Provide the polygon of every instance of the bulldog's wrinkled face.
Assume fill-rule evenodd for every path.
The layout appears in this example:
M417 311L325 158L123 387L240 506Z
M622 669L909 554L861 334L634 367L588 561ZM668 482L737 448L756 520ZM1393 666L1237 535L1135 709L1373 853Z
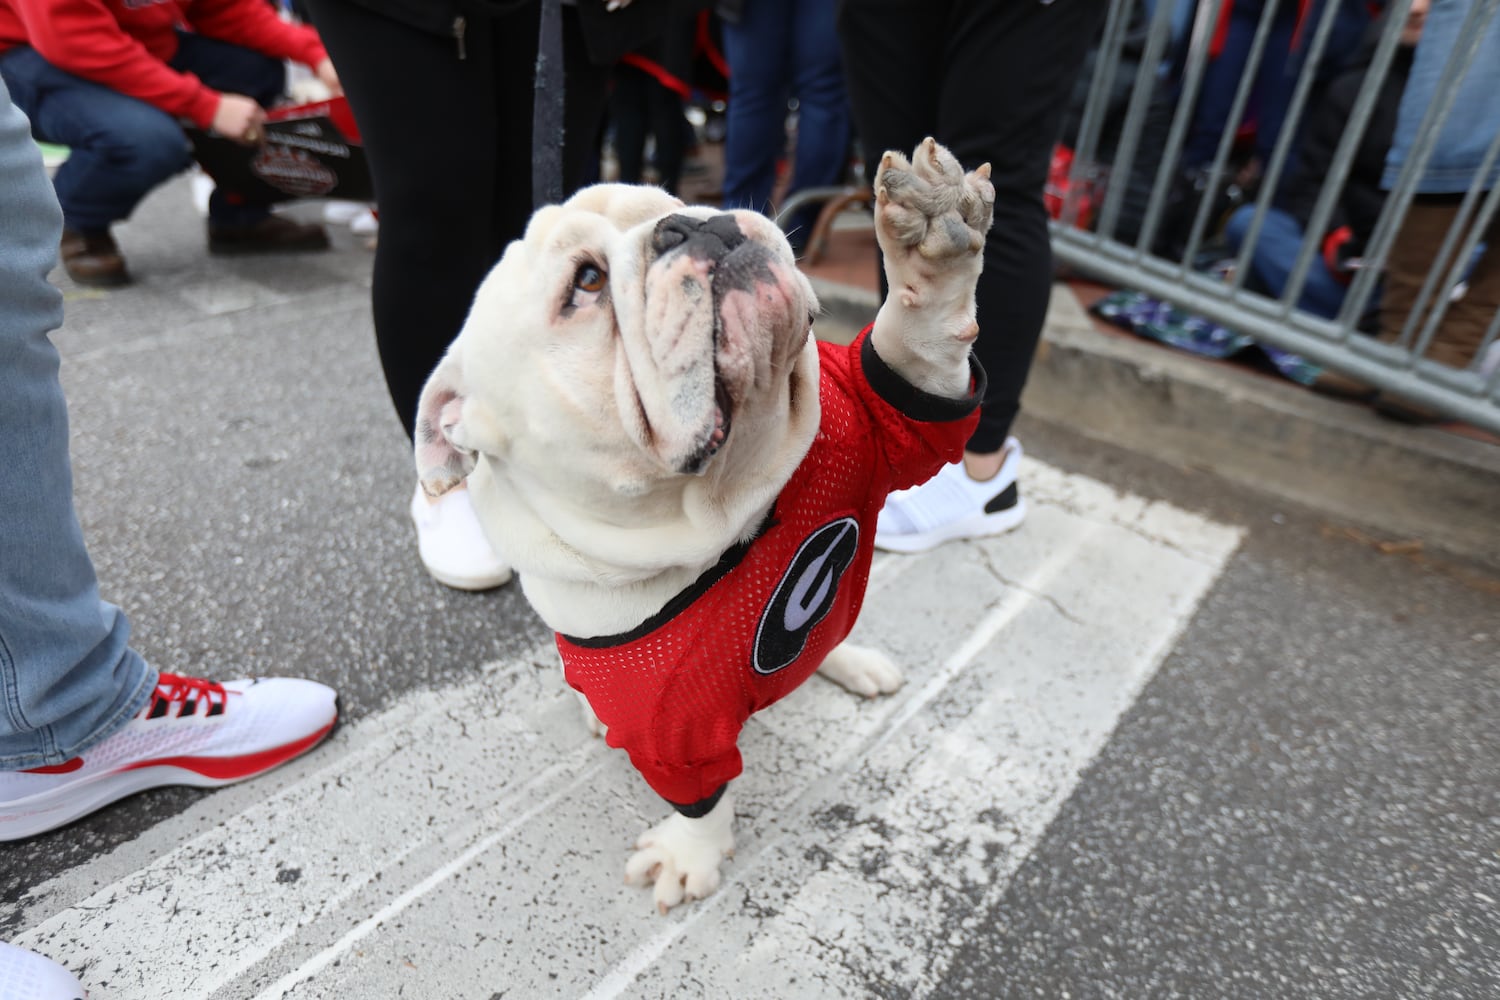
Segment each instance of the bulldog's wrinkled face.
M580 501L598 500L597 492L636 497L679 479L727 476L730 469L775 461L791 427L803 434L797 408L817 410L816 363L809 333L818 302L779 229L762 214L686 206L658 189L601 184L582 191L563 205L541 210L483 283L464 329L424 393L417 440L419 471L430 494L451 487L468 469L466 452L489 455L522 470L535 485Z

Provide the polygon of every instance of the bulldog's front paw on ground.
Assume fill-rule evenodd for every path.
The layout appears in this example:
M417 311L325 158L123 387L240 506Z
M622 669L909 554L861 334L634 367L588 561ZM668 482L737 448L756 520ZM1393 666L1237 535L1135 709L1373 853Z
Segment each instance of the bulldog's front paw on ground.
M901 296L903 304L911 309L947 299L949 292L964 293L978 275L985 237L993 218L994 189L989 180L990 168L987 163L966 174L955 157L931 137L916 148L910 160L896 150L884 153L874 184L877 236L884 254L888 280L893 293Z
M726 793L708 814L696 819L676 813L645 832L636 842L636 851L627 863L625 879L628 884L640 886L651 884L656 908L663 915L680 903L706 897L717 889L721 880L719 868L721 861L733 855L734 841L732 829L733 805Z
M885 655L877 650L844 642L832 649L818 669L820 674L851 692L869 698L893 693L903 685L904 677L899 668Z

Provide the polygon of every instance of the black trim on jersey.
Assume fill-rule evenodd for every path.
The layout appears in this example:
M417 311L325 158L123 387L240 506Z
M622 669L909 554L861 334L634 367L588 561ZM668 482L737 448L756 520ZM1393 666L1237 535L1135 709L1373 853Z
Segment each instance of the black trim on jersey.
M686 588L671 599L657 612L632 629L612 635L582 638L559 633L562 638L572 645L587 649L603 649L630 643L662 627L687 608L740 563L752 544L776 523L774 505L751 537L727 549L717 562Z
M932 423L953 421L966 417L981 404L986 390L987 376L977 357L971 352L969 356L971 383L969 394L960 400L939 396L914 387L880 358L873 345L873 337L867 335L861 347L861 364L867 380L880 397L904 415L916 421Z
M685 805L667 801L677 812L691 819L701 818L709 813L718 803L727 789L727 782L709 796L694 803Z

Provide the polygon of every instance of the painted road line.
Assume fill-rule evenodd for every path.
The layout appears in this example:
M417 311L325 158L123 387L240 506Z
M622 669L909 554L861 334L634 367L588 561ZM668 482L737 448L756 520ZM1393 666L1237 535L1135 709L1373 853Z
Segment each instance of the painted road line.
M739 846L717 896L659 919L645 892L619 885L628 844L664 811L621 755L584 736L548 653L505 665L457 690L419 696L349 733L340 755L275 795L86 897L51 906L46 885L28 910L50 914L20 938L122 998L384 997L426 989L429 996L653 996L688 981L746 996L822 996L835 987L857 995L872 981L899 983L917 993L945 967L963 934L962 912L1002 888L1173 641L1239 541L1239 532L1028 461L1024 474L1033 518L1013 536L880 561L857 638L886 649L908 669L908 686L891 698L865 702L817 680L751 722L742 744L748 772L736 785Z

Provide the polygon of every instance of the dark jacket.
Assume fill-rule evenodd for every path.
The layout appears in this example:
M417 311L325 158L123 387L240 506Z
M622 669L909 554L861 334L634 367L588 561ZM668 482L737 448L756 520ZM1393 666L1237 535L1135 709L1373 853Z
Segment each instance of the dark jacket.
M1399 47L1381 87L1365 131L1358 144L1350 170L1327 227L1329 233L1347 226L1351 234L1345 253L1360 252L1372 234L1387 195L1380 185L1387 153L1393 138L1402 93L1413 62L1413 49ZM1380 24L1376 24L1349 66L1329 83L1314 115L1310 117L1302 140L1297 169L1277 196L1277 204L1307 227L1357 99L1367 80Z

